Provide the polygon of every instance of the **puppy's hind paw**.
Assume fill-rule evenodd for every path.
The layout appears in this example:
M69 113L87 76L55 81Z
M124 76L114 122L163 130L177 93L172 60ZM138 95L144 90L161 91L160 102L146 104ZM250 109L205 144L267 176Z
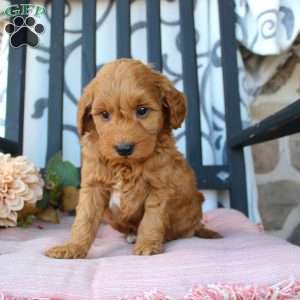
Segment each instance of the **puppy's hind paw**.
M195 236L202 238L211 239L220 239L224 237L218 233L212 230L208 229L203 226L199 226L196 231L195 234Z
M45 255L49 257L61 259L71 259L82 258L86 257L88 251L83 247L79 245L72 243L68 243L60 246L56 246L49 249L45 252Z

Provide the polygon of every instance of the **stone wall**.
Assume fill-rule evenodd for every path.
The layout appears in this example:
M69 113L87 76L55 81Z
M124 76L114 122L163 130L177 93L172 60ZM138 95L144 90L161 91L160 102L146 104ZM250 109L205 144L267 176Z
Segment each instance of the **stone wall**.
M273 234L289 240L294 243L300 245L300 134L296 134L289 137L285 137L277 140L264 143L252 147L255 164L256 176L259 195L259 207L265 229L269 231ZM275 88L271 94L270 92L259 95L251 108L251 113L254 121L260 120L284 107L290 103L300 98L300 64L295 64L292 73L283 86Z

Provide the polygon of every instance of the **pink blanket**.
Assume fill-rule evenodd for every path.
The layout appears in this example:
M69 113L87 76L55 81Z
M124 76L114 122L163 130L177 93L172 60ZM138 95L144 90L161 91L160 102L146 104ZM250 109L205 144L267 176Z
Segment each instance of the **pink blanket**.
M145 295L137 299L165 299L163 295L167 295L173 299L213 299L225 299L223 298L203 298L199 292L209 292L210 289L226 293L226 289L245 292L259 286L266 291L284 281L284 288L278 288L279 293L288 287L294 295L298 293L300 300L300 282L295 281L300 279L300 248L281 240L262 233L241 214L235 210L219 209L206 215L208 226L224 235L224 240L207 240L196 238L183 239L167 243L163 254L147 257L131 255L132 246L127 243L122 235L107 226L102 226L87 258L78 260L55 260L44 256L43 251L53 245L64 242L69 234L73 217L64 217L60 225L42 224L43 230L36 224L26 229L17 228L0 230L0 296L9 295L19 297L78 300L115 299ZM279 297L273 299L292 299Z

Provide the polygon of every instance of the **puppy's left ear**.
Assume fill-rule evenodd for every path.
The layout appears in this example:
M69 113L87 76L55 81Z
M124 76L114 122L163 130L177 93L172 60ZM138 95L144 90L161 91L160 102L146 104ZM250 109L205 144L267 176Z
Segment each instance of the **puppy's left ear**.
M161 92L163 104L163 106L167 107L169 111L169 115L171 127L174 129L179 128L184 120L186 115L187 109L186 98L184 94L176 89L171 81L165 76L160 74L160 78L159 85Z
M90 83L85 89L78 103L77 112L77 128L80 139L86 132L90 132L93 128L94 130L94 126L91 114L91 108L93 100L93 95L92 91L93 91L92 83Z

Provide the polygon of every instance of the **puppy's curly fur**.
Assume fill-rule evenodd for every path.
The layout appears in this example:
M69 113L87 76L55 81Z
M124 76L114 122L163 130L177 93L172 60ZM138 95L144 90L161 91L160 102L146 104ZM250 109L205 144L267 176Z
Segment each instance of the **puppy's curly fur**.
M219 238L220 234L205 228L201 223L202 214L201 205L204 197L197 191L194 173L177 150L171 130L179 127L186 116L186 101L184 95L176 89L166 77L138 61L131 59L121 59L105 65L86 88L78 106L78 131L81 138L83 163L82 168L82 184L77 212L70 239L66 244L49 249L45 255L56 258L76 258L85 257L94 239L101 220L106 220L116 229L128 235L137 234L137 239L134 248L134 255L153 255L161 252L164 241L185 237L198 236L208 238ZM118 144L135 145L131 155L120 155L116 149ZM120 198L119 206L112 203L117 193Z

